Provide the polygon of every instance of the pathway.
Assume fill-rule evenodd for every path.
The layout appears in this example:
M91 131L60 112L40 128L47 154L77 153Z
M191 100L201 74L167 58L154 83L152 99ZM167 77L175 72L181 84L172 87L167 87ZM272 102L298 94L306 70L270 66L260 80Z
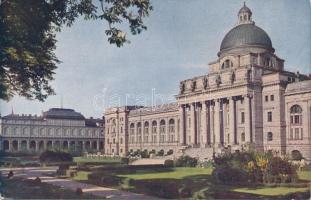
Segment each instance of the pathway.
M11 169L14 173L14 176L30 179L34 179L38 176L41 180L43 182L57 186L75 191L77 188L81 188L84 193L89 193L96 196L105 198L113 200L141 200L146 199L150 200L154 199L155 200L159 198L149 196L142 194L138 194L119 190L106 187L95 186L95 185L83 183L76 181L68 179L62 179L53 177L57 169L57 168L53 167L49 167L41 168L36 167L34 168L0 168L2 175L6 176Z

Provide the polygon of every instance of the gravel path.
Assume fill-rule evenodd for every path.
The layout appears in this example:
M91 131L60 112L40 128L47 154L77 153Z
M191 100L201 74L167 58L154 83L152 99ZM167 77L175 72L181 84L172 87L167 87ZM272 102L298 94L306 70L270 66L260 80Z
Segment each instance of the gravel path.
M76 181L68 179L62 179L53 177L53 174L55 174L57 168L53 167L49 167L41 168L35 167L37 168L11 168L13 169L5 168L1 168L0 170L5 177L10 170L14 171L14 176L30 179L34 179L38 176L41 180L43 182L57 186L75 191L77 188L81 188L84 193L89 193L96 196L105 198L109 199L124 200L141 200L146 199L150 200L155 199L153 200L158 200L159 198L149 196L142 194L138 194L105 187L96 186L91 184L83 183Z

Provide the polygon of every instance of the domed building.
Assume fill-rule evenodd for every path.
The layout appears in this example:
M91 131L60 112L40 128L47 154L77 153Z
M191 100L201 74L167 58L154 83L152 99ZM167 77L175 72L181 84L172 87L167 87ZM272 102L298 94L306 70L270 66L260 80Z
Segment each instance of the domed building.
M209 64L208 68L209 74L181 81L179 94L176 95L177 103L152 107L132 107L128 106L108 109L105 113L106 125L105 132L106 142L104 151L108 154L124 155L132 151L147 151L178 154L182 152L194 157L206 158L226 150L236 151L253 146L259 151L272 151L280 155L291 154L298 151L307 159L311 159L311 82L306 75L291 72L284 70L284 60L277 56L270 37L263 29L256 25L252 18L252 12L245 4L238 12L236 25L225 35L221 43L217 59Z

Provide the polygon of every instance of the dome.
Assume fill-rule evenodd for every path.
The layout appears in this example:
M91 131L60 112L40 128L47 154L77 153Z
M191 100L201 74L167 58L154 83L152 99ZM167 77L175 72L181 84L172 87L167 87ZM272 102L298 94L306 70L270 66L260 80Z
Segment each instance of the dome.
M267 49L269 50L273 50L272 43L270 38L266 32L252 23L253 24L241 24L235 27L228 32L222 41L220 49L220 51L228 50L233 48L249 46L254 46Z

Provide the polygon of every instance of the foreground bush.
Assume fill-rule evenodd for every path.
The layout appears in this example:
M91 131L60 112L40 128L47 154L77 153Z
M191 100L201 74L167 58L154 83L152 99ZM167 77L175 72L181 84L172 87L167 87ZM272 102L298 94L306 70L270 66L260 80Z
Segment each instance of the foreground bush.
M45 163L62 162L72 162L73 160L73 158L71 154L66 152L56 151L44 151L40 156L40 162Z
M224 183L252 183L256 184L260 183L288 183L297 181L297 176L296 169L287 159L278 157L268 153L242 152L236 152L234 153L228 153L214 158L215 168L213 172L213 177L218 181Z
M177 159L175 164L177 168L178 167L196 167L198 163L198 159L196 158L191 157L187 155L182 155L184 156L181 156Z

